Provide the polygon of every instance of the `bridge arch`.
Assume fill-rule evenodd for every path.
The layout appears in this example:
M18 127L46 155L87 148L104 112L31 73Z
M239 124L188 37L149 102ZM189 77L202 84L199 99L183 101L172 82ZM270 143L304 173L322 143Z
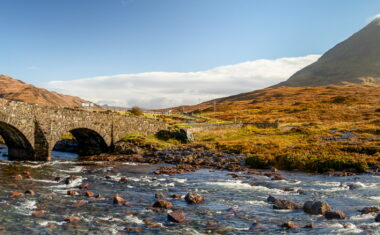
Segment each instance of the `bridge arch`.
M34 160L34 154L35 156L34 150L29 140L28 139L19 129L12 125L2 121L0 121L0 134L3 138L8 148L8 155L10 160Z
M70 132L74 137L76 141L78 144L78 154L81 155L93 155L108 151L108 147L107 143L105 139L99 132L87 127L75 127L71 129L70 129L65 132L61 133L60 138L66 133ZM54 145L61 139L58 139L52 142L52 150L54 147Z

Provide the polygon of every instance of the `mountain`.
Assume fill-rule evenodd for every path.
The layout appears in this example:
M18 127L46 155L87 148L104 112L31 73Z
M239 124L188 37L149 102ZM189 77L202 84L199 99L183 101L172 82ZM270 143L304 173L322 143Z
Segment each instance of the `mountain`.
M319 60L312 64L297 72L286 81L278 84L272 87L287 86L295 87L304 86L320 86L332 84L342 84L346 82L353 83L376 84L380 84L380 17L377 18L364 28L350 37L346 40L340 43L325 53Z
M86 103L87 101L77 97L66 95L61 94L56 92L49 91L45 89L39 88L8 76L0 74L0 98L11 100L20 101L31 103L49 105L71 107L79 107L82 103Z

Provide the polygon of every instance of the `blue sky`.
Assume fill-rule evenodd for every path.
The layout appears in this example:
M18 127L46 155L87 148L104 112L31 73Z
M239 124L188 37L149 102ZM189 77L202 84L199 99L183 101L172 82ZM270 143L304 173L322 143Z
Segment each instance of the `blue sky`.
M219 66L232 65L262 59L274 60L280 58L303 57L309 55L319 55L365 26L371 17L380 13L380 1L376 0L359 1L355 0L175 0L66 0L62 1L44 0L0 0L0 26L2 34L0 44L0 72L38 86L64 90L68 93L74 93L61 87L54 87L50 81L70 81L85 78L105 77L120 74L136 74L148 72L176 72L183 73L209 70ZM93 94L85 97L96 101L108 98L97 99ZM246 89L252 90L257 87L251 87ZM213 93L210 97L218 96Z

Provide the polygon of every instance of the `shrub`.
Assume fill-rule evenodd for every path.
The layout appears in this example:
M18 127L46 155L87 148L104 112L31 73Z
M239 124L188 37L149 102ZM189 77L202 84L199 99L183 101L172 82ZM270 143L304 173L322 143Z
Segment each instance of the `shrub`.
M134 116L139 116L143 115L143 112L141 108L136 106L134 107L130 110L131 114L136 115Z

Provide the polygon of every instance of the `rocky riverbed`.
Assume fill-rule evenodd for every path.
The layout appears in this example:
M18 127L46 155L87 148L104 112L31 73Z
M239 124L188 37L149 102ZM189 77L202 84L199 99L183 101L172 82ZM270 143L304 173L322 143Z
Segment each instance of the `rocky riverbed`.
M174 165L163 163L76 161L75 155L56 153L55 161L41 163L35 162L13 162L4 160L0 162L0 178L2 190L0 192L0 229L6 234L129 234L133 233L152 234L273 234L291 233L312 234L376 234L380 228L377 217L380 200L380 186L378 173L344 176L334 176L272 170L247 170L243 168L228 171L224 165L217 166L210 164L209 170L198 167L190 171L176 172L163 172ZM242 167L239 156L234 157L230 165ZM170 149L173 156L179 155L178 149ZM194 158L187 161L198 161Z

